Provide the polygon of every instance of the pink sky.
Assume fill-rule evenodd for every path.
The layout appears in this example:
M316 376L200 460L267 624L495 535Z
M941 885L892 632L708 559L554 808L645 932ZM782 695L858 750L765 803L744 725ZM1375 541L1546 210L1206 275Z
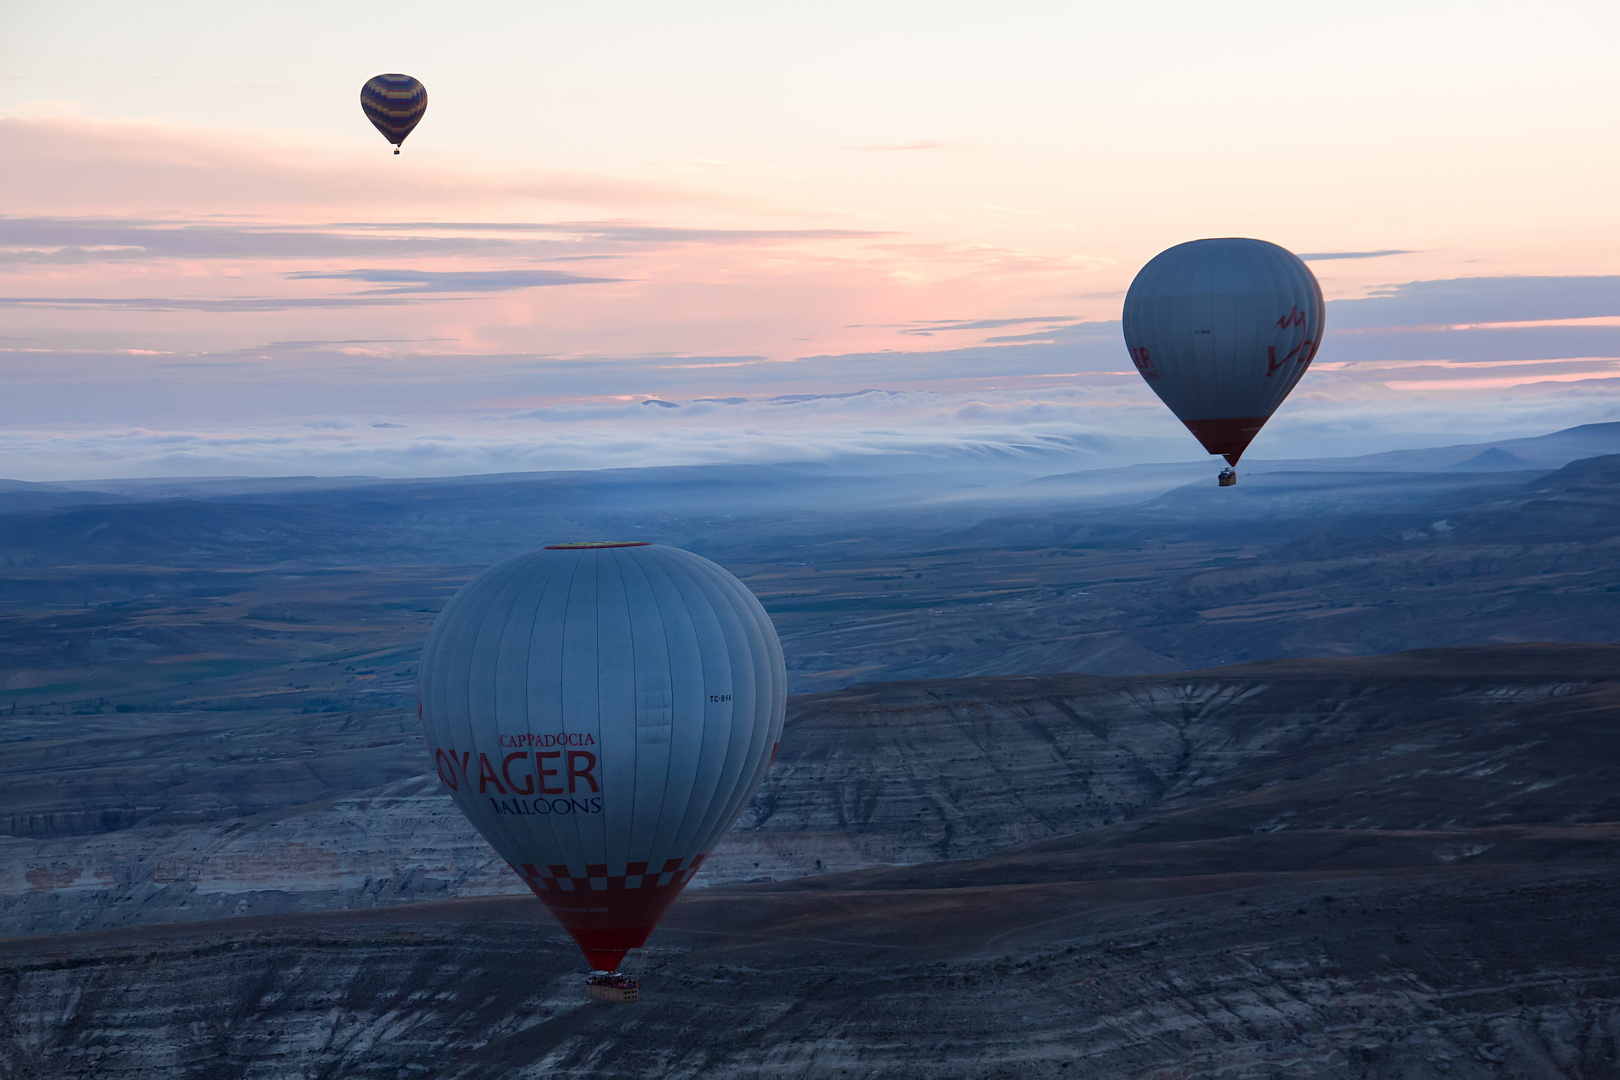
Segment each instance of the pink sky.
M445 472L799 456L882 447L882 433L948 440L1089 429L1162 438L1166 455L1197 456L1128 369L1113 321L1134 271L1162 247L1201 235L1260 235L1309 257L1333 304L1322 360L1254 450L1273 457L1536 430L1619 417L1615 177L1620 78L1606 51L1620 27L1611 5L1422 5L880 5L604 4L583 12L496 3L472 21L435 6L282 4L272 12L63 3L0 8L0 341L11 400L0 406L0 474L25 478L217 471ZM432 100L425 123L396 158L358 113L358 84L381 69L417 73ZM882 409L869 402L756 410L759 398L893 390ZM748 397L746 406L692 408L701 397ZM650 395L680 407L640 409Z

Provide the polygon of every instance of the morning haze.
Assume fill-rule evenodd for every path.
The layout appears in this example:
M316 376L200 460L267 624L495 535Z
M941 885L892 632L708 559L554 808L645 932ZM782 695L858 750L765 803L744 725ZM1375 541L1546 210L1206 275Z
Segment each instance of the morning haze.
M0 1077L1219 1077L1615 1076L1620 726L1620 284L1615 263L1616 12L1603 5L1163 4L483 5L124 6L92 1L0 7L0 741ZM1125 296L1150 258L1188 240L1264 237L1321 297L1262 317L1283 348L1236 356L1226 329L1187 340L1200 395L1160 399L1175 349L1141 346ZM1299 382L1272 416L1202 411L1249 362L1269 394L1282 358ZM1254 438L1219 486L1208 423ZM1222 316L1222 277L1181 290ZM516 665L480 683L478 649ZM355 95L383 71L397 99Z

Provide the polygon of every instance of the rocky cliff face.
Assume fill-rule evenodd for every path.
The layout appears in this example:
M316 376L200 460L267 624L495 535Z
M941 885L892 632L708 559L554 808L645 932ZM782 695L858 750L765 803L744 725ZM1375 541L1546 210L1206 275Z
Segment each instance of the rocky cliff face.
M1511 705L1559 698L1607 681L1611 647L1558 646L1544 650L1449 650L1346 662L1277 662L1166 676L1107 678L1069 675L884 684L795 699L779 762L740 824L740 832L769 837L821 833L857 839L869 860L901 863L976 857L1010 844L1112 824L1234 781L1249 784L1283 756L1298 766L1315 750L1324 751L1314 769L1337 767L1336 748L1416 737L1417 730L1479 721ZM1376 812L1361 827L1386 827Z
M1620 1036L1613 872L1361 875L1357 880L1255 876L1200 892L1172 882L1129 888L1113 885L935 900L902 893L760 905L746 891L709 893L678 908L676 924L637 960L644 1000L631 1006L585 1002L571 947L526 904L510 900L423 905L382 912L147 929L0 945L0 1075L14 1078L459 1077L1043 1077L1614 1077Z
M1375 786L1395 745L1409 757L1437 750L1421 732L1477 723L1523 702L1561 700L1608 679L1613 651L1599 646L1465 650L1333 663L1281 662L1162 677L1053 676L886 684L794 699L778 759L761 791L694 883L697 887L983 856L1007 846L1112 825L1190 799L1201 805L1231 788L1284 782L1271 763L1285 757L1293 770L1344 771L1343 748L1358 745ZM413 713L379 712L312 717L213 717L201 727L167 716L74 738L13 743L5 766L13 836L0 840L0 933L44 933L186 919L348 908L525 892L420 767L420 737ZM1475 771L1479 790L1434 798L1435 814L1402 817L1396 792L1335 823L1338 827L1391 828L1436 817L1491 824L1490 806L1516 821L1518 794L1489 747L1466 759L1456 745L1444 747L1450 777ZM1250 804L1269 807L1247 829L1285 828L1312 786L1294 782ZM1552 776L1536 783L1534 799L1558 805L1563 792L1591 790ZM1557 744L1569 769L1590 765L1567 739ZM1422 772L1441 780L1432 760Z
M505 887L434 790L410 775L344 795L341 769L327 773L318 799L293 769L281 802L260 791L253 812L187 826L169 818L78 837L12 837L5 861L13 925L80 929L0 941L0 1077L617 1076L1599 1077L1620 1075L1620 877L1620 647L1519 646L1340 661L1289 661L1158 678L1055 677L892 684L799 699L771 779L717 859L719 887L691 890L629 968L643 979L644 1001L631 1007L587 1004L579 994L577 952L530 897L468 895ZM12 760L69 760L61 748L13 746Z
M510 891L509 872L422 772L421 737L413 709L345 714L136 714L42 718L11 731L33 738L5 743L0 818L12 835L0 837L0 934L45 932L271 911L313 910Z

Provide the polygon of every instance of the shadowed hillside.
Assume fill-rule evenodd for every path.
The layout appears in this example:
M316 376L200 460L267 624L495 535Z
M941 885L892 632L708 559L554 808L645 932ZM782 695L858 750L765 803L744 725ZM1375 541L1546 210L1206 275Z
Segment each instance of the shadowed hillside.
M768 784L716 860L792 841L794 879L689 891L631 967L644 980L641 1004L603 1007L581 999L577 953L531 897L491 897L279 914L141 927L134 894L89 922L107 928L0 942L0 1076L318 1074L351 1075L1055 1076L1613 1076L1620 1037L1620 901L1615 874L1620 831L1620 646L1506 646L1347 660L1274 662L1162 677L1059 676L871 685L798 699ZM370 817L417 820L427 791L342 795L343 772L327 773L330 795L304 808L234 810L237 873L283 866L282 892L297 890L322 853L363 866L384 834L408 850L410 830L367 832L353 821L297 838L303 864L277 853L268 823L368 804ZM99 834L105 851L167 833L194 849L225 830L152 819ZM903 850L912 865L817 873L810 855ZM377 719L325 728L323 757ZM310 904L372 904L362 893L314 889ZM65 771L68 752L39 744L35 769ZM446 855L432 828L420 837L436 866ZM283 772L284 800L298 800L302 781ZM251 889L226 897L266 911Z
M362 478L7 486L0 495L0 939L0 1077L595 1076L1606 1077L1620 1075L1616 855L1620 850L1620 598L1620 455L1572 459L1613 442L1612 424L1534 440L1248 472L1225 491L1172 465L994 484L988 465L962 485L937 468L911 494L876 466L864 473L725 468L384 483ZM578 953L426 774L414 705L416 653L437 610L482 565L550 539L664 539L718 559L760 595L781 633L796 697L768 780L634 966L645 1001L618 1009L582 1001Z
M676 543L722 562L760 596L782 635L794 692L825 690L862 681L1072 671L1106 674L1157 673L1270 657L1353 655L1513 641L1610 641L1620 620L1620 454L1576 461L1547 472L1258 473L1225 490L1203 481L1126 507L1046 500L1042 513L1008 514L1002 503L961 501L908 508L816 510L810 493L762 465L746 476L750 489L804 494L804 506L767 512L727 496L743 479L705 470L633 470L595 486L578 476L372 484L0 513L0 707L220 707L377 707L411 702L415 653L434 614L461 583L492 560L553 540L629 536ZM352 665L379 673L365 685L350 677ZM826 499L838 484L820 477L811 487Z

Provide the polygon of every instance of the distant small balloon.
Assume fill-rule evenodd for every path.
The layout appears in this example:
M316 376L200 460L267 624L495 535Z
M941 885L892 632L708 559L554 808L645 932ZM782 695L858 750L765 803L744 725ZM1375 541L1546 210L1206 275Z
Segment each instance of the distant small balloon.
M391 73L374 76L364 84L361 91L361 105L366 116L378 131L395 147L395 155L400 152L398 148L419 123L427 108L427 96L424 86L416 79L405 74Z
M1124 302L1123 333L1133 363L1151 388L1211 454L1220 454L1234 467L1245 449L1307 370L1322 340L1326 310L1318 281L1300 258L1276 244L1249 238L1199 239L1167 249L1148 262L1133 280Z

